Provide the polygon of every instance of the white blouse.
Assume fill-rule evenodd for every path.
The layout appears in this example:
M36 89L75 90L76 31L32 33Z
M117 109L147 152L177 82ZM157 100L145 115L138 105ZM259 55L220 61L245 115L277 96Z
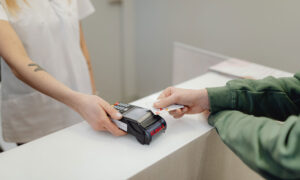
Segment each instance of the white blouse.
M80 46L80 36L79 21L94 12L94 8L89 0L27 0L28 4L24 3L24 0L17 0L21 10L16 16L11 15L7 10L5 3L0 4L0 20L9 21L21 40L30 58L42 67L56 79L74 90L85 93L91 94L91 84L87 64ZM2 59L1 63L2 83L2 105L1 110L4 140L11 142L27 142L82 121L79 115L61 103L50 98L33 89L15 77L6 63Z

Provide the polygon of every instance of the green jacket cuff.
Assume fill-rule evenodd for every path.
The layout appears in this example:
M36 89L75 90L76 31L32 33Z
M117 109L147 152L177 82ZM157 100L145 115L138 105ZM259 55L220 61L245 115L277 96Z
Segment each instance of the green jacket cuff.
M208 124L214 127L215 127L215 125L218 119L219 115L219 114L223 114L221 112L219 113L211 114L208 118Z
M208 88L207 87L208 96L210 104L210 112L213 114L220 111L225 110L230 110L234 108L235 101L235 97L234 95L229 88L225 86L226 87Z

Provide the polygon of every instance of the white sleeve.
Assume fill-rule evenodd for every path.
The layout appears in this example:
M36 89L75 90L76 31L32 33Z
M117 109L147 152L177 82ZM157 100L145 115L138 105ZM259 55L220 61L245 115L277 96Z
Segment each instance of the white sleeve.
M78 14L79 20L81 20L85 18L95 12L95 9L90 0L77 0L78 10Z
M8 18L6 13L5 10L4 10L2 5L1 4L0 2L0 20L3 20L8 21Z

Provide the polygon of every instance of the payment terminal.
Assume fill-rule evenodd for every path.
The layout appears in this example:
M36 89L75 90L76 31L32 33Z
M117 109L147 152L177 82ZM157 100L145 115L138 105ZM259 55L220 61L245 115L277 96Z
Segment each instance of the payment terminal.
M167 126L165 121L161 116L153 114L150 110L140 107L128 104L118 103L116 103L112 106L116 109L124 116L121 120L114 120L112 119L119 128L131 134L136 137L137 140L142 144L150 144L152 137L160 132L164 132L165 131Z

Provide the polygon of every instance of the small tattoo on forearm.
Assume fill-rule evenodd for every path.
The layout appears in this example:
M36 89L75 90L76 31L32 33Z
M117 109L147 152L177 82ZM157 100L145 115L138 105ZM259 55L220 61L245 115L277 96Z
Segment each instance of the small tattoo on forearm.
M36 68L33 70L36 72L40 71L44 71L44 69L37 64L33 63L27 65L29 66L33 66L31 67L35 66Z

